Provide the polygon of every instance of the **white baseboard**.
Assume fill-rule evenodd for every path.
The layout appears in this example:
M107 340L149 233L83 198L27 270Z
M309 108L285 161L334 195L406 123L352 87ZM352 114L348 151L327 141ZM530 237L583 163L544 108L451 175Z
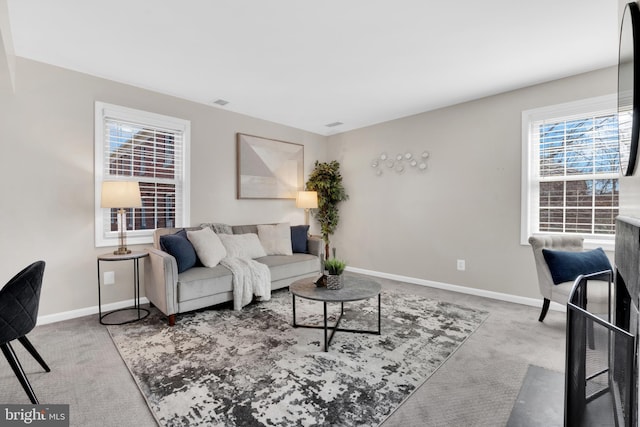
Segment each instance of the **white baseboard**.
M537 299L473 288L405 276L347 266L346 271L408 283L450 291L477 296L535 307L542 307L542 298ZM42 325L81 317L98 313L98 305L95 306L37 317L37 325ZM101 310L106 313L113 310L134 306L134 299L117 302L103 305ZM549 308L556 311L566 312L566 307L552 301ZM145 304L149 302L145 296L140 299L141 304Z
M38 316L37 325L43 325L90 315L96 314L100 311L97 305L95 306L63 312L42 316ZM134 299L111 303L102 305L102 313L106 313L110 311L122 308L132 307L134 304ZM140 297L140 303L143 304L150 303L146 297Z
M529 306L538 307L542 307L543 300L541 296L539 299L525 297L485 290L438 282L382 272L347 266L346 271L408 283L429 287L466 294L472 295ZM566 312L566 307L552 301L549 308L556 311Z

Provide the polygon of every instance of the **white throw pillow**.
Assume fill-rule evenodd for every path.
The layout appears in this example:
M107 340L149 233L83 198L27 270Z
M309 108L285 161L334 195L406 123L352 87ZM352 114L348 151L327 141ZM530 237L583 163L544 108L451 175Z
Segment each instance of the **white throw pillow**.
M274 225L258 225L258 235L263 247L268 255L291 255L293 254L292 250L290 224L288 223L282 223Z
M258 237L255 233L247 233L245 234L239 234L235 235L227 234L222 234L218 235L227 252L227 257L232 257L248 259L253 259L266 256L267 255Z
M219 264L220 260L227 255L226 250L219 238L210 228L204 228L200 230L187 231L187 237L192 244L202 264L207 267L214 267Z

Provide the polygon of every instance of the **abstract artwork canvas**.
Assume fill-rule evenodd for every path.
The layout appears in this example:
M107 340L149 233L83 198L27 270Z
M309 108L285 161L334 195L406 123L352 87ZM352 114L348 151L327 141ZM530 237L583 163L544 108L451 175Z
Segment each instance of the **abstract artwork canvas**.
M304 145L297 144L238 133L237 138L237 157L238 161L237 184L237 199L295 199L297 191L303 189Z

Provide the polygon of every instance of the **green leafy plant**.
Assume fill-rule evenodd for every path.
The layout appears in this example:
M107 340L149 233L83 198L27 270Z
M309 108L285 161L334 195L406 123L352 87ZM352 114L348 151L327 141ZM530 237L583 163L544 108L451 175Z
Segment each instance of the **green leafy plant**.
M340 165L338 161L324 162L320 162L316 161L314 170L312 171L306 184L306 190L311 191L316 191L318 194L318 208L311 211L313 216L320 223L322 236L325 243L325 255L328 259L329 236L335 232L339 221L339 211L338 206L340 202L348 200L348 196L342 183L342 177L340 171Z
M328 272L329 274L334 275L339 275L343 273L345 269L347 264L343 261L335 258L332 258L325 261L325 268Z

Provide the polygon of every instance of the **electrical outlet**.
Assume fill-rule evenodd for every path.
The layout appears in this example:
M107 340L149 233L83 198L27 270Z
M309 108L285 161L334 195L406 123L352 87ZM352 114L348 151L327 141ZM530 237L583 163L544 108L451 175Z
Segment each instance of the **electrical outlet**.
M105 285L113 285L115 282L115 272L113 271L106 271L108 272L104 272L104 276L103 283Z
M458 259L457 262L457 270L460 271L465 271L466 267L465 260L461 259Z

